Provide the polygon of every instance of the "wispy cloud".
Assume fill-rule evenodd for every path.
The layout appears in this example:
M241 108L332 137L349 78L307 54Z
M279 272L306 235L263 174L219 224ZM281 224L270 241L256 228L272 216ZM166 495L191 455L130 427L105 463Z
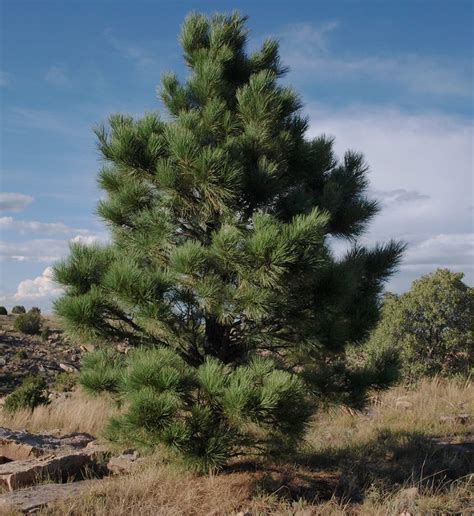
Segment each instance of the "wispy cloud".
M120 55L134 63L135 66L141 71L145 71L151 68L155 68L157 64L156 60L147 49L135 43L130 42L116 36L111 28L104 29L104 35L107 41Z
M12 77L13 76L9 73L4 71L0 71L0 87L4 87L9 85L11 81Z
M415 190L409 191L402 188L387 191L379 190L371 190L371 195L376 198L381 202L383 206L388 207L390 206L408 203L424 201L430 199L430 195L423 194Z
M336 22L331 22L316 26L305 24L287 26L279 35L281 42L283 60L297 76L301 78L308 77L314 82L315 78L327 80L339 80L362 79L369 82L396 84L418 94L445 95L468 97L472 94L471 64L460 60L439 58L435 56L423 56L414 54L382 55L375 53L360 54L351 52L336 53L331 50L330 35L340 25Z
M68 248L67 240L47 239L36 239L23 242L14 242L0 241L0 261L27 262L42 262L51 263L59 259L67 254Z
M32 196L19 193L0 193L0 212L5 211L19 212L26 208L33 200Z
M81 234L86 235L90 233L90 231L83 229L77 229L70 227L65 224L60 222L48 223L36 221L27 221L14 219L13 217L6 216L4 217L0 217L0 230L13 230L23 234L30 233L34 234L55 235Z
M17 127L33 129L40 129L43 131L50 131L70 135L79 133L79 131L76 127L72 126L70 120L69 121L63 116L52 111L40 109L17 107L11 107L5 118L7 127ZM80 132L82 134L82 129Z
M104 244L108 242L108 236L103 233L90 233L88 234L77 234L73 237L60 239L44 238L28 240L22 242L0 241L0 261L7 262L29 262L52 263L68 255L69 251L69 244L72 242L79 242L86 245L90 245L95 243Z
M62 87L69 86L72 82L66 71L64 67L54 65L50 66L46 72L44 77L47 82L55 86Z
M405 267L412 267L428 266L432 269L439 267L455 267L467 272L472 272L474 269L474 231L473 233L451 234L436 234L409 247L407 251L404 263Z

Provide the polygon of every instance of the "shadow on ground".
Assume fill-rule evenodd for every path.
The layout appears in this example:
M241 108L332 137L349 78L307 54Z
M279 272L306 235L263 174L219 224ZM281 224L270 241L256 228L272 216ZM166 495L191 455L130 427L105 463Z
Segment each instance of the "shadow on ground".
M447 490L453 482L474 473L474 435L468 435L460 443L454 440L430 438L417 432L396 432L384 430L380 432L375 438L359 445L340 448L329 448L316 451L308 449L294 457L293 463L242 463L228 469L228 472L245 471L253 475L253 492L257 494L270 494L282 498L312 502L328 500L334 496L340 501L358 503L363 501L367 492L375 488L383 492L392 492L408 485L416 485L421 491L434 488L440 491Z

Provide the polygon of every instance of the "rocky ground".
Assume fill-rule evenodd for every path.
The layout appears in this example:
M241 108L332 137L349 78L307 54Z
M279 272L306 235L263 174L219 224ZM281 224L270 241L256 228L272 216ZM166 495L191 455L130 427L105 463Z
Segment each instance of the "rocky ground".
M57 436L51 433L34 434L23 431L15 431L0 427L0 494L0 513L8 511L19 512L31 514L50 504L76 497L84 491L100 482L100 478L113 474L129 474L133 467L142 460L132 451L113 457L107 447L97 442L92 435L84 433L75 433L63 436Z
M81 354L86 347L74 345L64 334L62 330L53 318L44 317L44 325L49 328L48 337L43 340L40 336L25 335L14 330L15 315L0 316L0 397L11 392L27 375L42 375L51 385L59 372L77 372Z

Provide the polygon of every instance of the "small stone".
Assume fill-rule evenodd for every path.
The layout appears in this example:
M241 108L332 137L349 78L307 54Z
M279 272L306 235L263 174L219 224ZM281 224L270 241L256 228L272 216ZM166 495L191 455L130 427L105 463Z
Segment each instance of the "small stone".
M64 370L65 372L72 373L77 373L78 371L78 369L71 365L70 364L60 363L59 365L60 369Z

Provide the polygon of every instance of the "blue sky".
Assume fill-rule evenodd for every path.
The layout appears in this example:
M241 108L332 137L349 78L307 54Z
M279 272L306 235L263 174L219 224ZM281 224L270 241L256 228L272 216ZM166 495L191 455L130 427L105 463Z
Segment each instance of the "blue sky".
M473 125L473 2L460 0L392 1L269 1L249 2L109 0L0 0L1 16L0 89L1 101L0 302L8 306L19 303L49 308L51 299L60 292L50 279L50 265L67 253L69 240L105 241L107 231L93 213L100 194L94 183L99 164L91 128L114 112L127 112L138 116L147 110L162 109L154 93L162 72L172 70L185 77L177 36L184 17L191 9L209 13L236 9L249 15L249 49L255 48L269 35L280 40L282 59L291 69L285 80L300 92L311 121L309 137L325 132L336 136L336 149L341 155L348 147L362 151L371 166L371 193L381 201L384 208L362 240L368 244L393 237L406 240L409 245L404 263L387 288L400 292L407 289L413 279L440 266L466 272L466 282L474 284L474 209L472 173Z

